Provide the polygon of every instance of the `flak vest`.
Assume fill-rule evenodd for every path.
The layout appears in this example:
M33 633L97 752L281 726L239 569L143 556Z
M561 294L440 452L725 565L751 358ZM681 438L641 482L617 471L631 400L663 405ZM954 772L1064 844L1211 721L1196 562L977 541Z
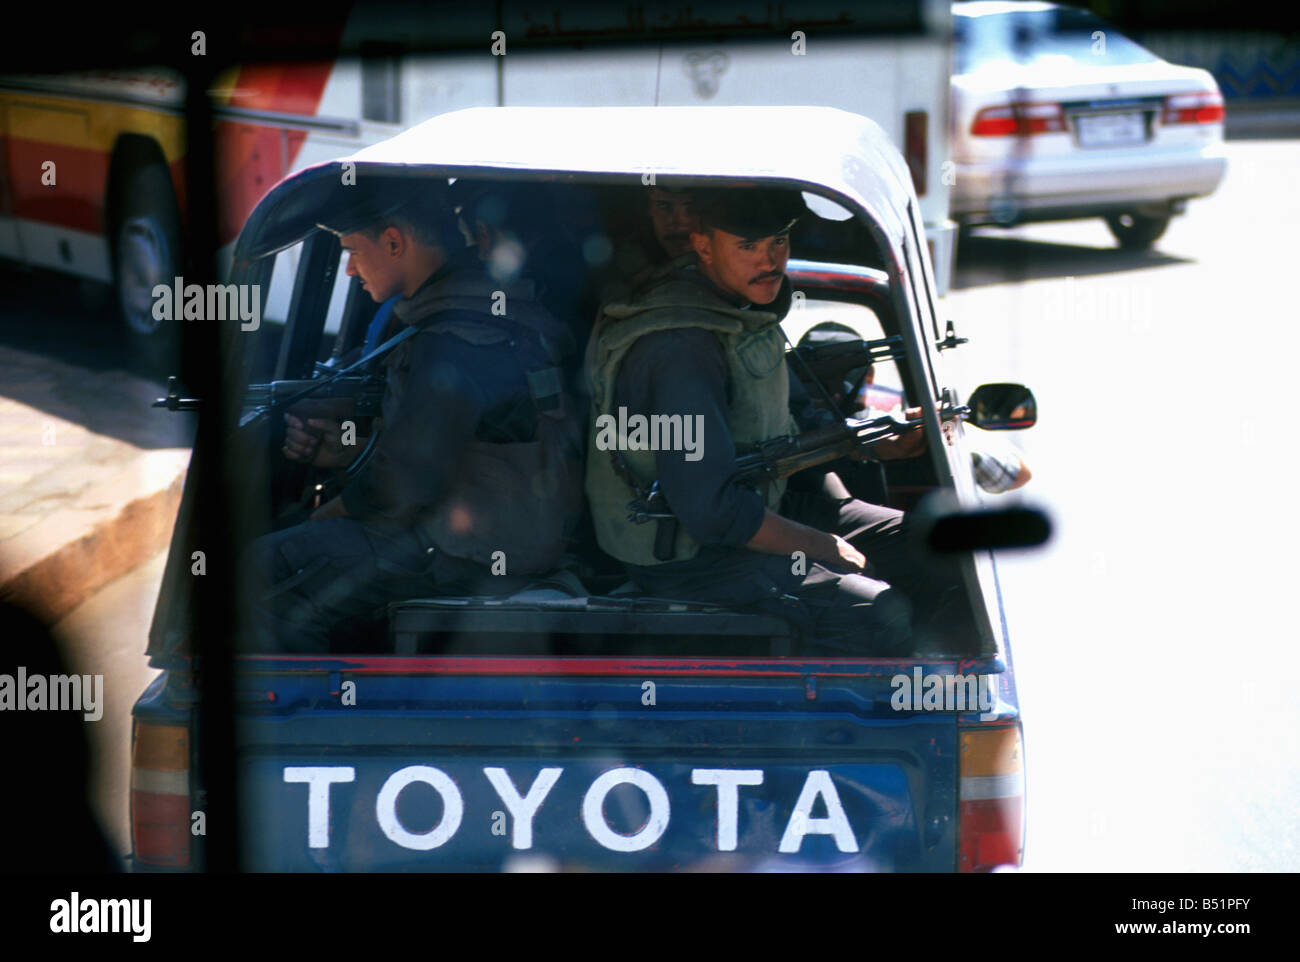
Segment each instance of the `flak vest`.
M609 452L597 447L597 417L610 414L619 423L614 404L615 385L624 357L638 339L653 332L684 328L700 328L715 332L725 351L730 393L726 416L737 452L770 439L798 432L789 410L789 385L785 362L785 344L780 322L782 315L755 307L740 309L732 306L696 281L674 273L641 289L630 302L604 306L587 355L592 393L585 488L598 542L604 551L624 563L645 566L667 563L655 557L656 523L637 524L629 519L628 503L637 495ZM627 449L627 437L618 437L618 456L644 489L657 479L656 451ZM699 552L701 545L679 524L676 532L672 562L688 560ZM786 488L783 479L765 483L760 489L767 506L776 511Z
M437 547L448 554L489 566L504 560L507 574L534 574L555 569L581 512L581 425L571 398L564 389L560 367L561 346L572 336L534 297L532 281L523 280L506 286L472 270L454 273L395 306L395 313L403 324L419 324L425 332L452 335L473 345L501 345L509 350L518 336L538 337L551 366L526 372L538 421L534 441L497 444L474 439L463 450L444 497L417 522ZM413 344L409 340L395 348L387 360L389 383L398 399L404 394ZM492 313L494 304L505 312L499 317Z

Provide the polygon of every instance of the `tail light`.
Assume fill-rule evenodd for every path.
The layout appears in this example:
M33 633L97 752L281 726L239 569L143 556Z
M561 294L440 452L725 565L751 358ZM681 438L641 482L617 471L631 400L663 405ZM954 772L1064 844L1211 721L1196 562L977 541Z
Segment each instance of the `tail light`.
M1162 123L1166 125L1191 123L1196 124L1222 122L1224 118L1223 98L1218 91L1204 91L1190 94L1169 95L1165 99Z
M959 872L987 871L1002 865L1020 866L1022 860L1024 839L1024 787L1021 728L1017 725L1012 727L980 727L960 730L959 830L958 834Z
M1002 106L987 107L977 112L970 131L973 136L994 136L1029 135L1045 133L1063 132L1066 128L1062 109L1059 103L1019 103Z
M131 812L133 851L138 861L152 865L186 868L190 863L189 733L187 727L137 722L135 726L132 757Z

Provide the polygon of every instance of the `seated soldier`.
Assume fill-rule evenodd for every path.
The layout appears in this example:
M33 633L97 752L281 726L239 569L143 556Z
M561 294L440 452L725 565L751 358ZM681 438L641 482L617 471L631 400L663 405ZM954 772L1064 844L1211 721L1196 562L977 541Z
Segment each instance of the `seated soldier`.
M690 239L691 232L698 229L698 217L695 210L695 192L681 187L670 178L662 178L644 191L645 217L638 220L635 229L616 243L610 265L598 283L601 304L624 299L657 272L673 261L694 254Z
M580 506L580 427L556 369L567 331L537 302L531 281L504 283L487 277L475 252L466 248L442 183L419 187L365 183L341 189L350 196L319 226L337 235L349 256L347 270L378 303L400 293L394 312L399 324L420 329L381 359L387 373L381 431L369 460L336 497L317 508L308 522L263 536L251 545L246 570L252 607L251 643L259 649L311 652L329 651L332 633L368 623L389 601L430 594L500 593L518 587L517 577L553 569ZM356 455L339 444L339 426L291 419L284 452L290 459L336 467Z
M804 630L804 654L904 654L911 642L911 603L894 585L904 585L916 598L926 594L926 573L902 536L902 512L843 497L787 497L784 481L767 482L759 491L733 480L736 449L795 432L781 323L793 296L785 272L791 227L804 208L796 192L773 190L696 192L699 227L690 234L697 263L673 261L620 303L605 304L587 353L593 397L585 484L600 547L623 562L631 579L653 595L756 608L787 616ZM598 430L598 419L622 409L632 415L678 417L701 425L702 446L689 458L674 450L639 450L620 443L612 448ZM638 524L628 518L628 502L656 481L678 521L668 558L656 550L657 524ZM875 456L916 455L916 437L877 443Z

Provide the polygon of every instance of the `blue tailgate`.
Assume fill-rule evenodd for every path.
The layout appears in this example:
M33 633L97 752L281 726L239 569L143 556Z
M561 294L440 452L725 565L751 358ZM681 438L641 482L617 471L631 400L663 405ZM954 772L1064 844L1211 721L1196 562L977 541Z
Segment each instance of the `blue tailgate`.
M837 868L888 871L953 871L955 861L957 758L956 715L946 712L901 712L891 709L889 675L697 677L633 674L617 677L352 673L295 670L241 676L240 753L247 869L263 871L384 871L501 870L530 864L570 869L631 870Z

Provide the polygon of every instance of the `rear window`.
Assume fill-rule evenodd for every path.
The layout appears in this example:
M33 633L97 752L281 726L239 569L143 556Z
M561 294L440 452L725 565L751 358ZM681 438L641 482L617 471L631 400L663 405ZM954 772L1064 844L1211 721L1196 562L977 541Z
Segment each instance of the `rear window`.
M384 597L363 596L328 629L329 651L352 654L491 654L764 656L791 653L794 630L780 614L635 590L623 566L600 550L592 517L582 515L559 567L541 577L500 568L500 587L457 582L422 558L384 558ZM638 263L628 252L654 239L644 186L568 184L513 184L517 194L467 192L460 201L464 232L478 239L487 217L498 218L518 241L522 274L534 280L543 306L572 329L574 350L563 362L579 410L586 412L581 365L592 319L605 291L633 281L610 273ZM342 545L355 565L332 560L307 523L312 512L352 483L347 470L325 464L312 468L284 456L289 439L283 416L250 423L237 440L237 463L247 464L246 494L259 520L247 529L245 601L277 635L274 645L265 632L247 637L248 650L295 651L297 618L308 622L306 606L350 588L349 577L368 578L364 551ZM369 294L358 293L334 237L318 234L273 256L270 314L251 370L268 381L272 363L279 377L309 378L337 345L341 364L360 356L362 342L381 311ZM854 219L832 220L810 215L802 219L789 244L796 259L820 266L824 272L795 281L800 300L785 320L786 335L796 344L813 328L830 326L874 342L898 339L880 252L867 227ZM807 387L812 405L826 392L841 414L902 415L913 389L891 342L889 356L878 353L870 381L859 365L822 391ZM367 439L383 435L382 413L298 415L351 422L358 464L363 464ZM893 504L882 477L844 478L850 492L871 504ZM272 387L251 388L244 402L248 411L267 403ZM307 533L276 545L257 539L299 528ZM954 639L954 651L974 650L974 634ZM486 257L489 273L501 265L493 248ZM518 220L505 219L494 203L516 211ZM525 219L540 210L548 215L539 225ZM581 440L591 440L585 417Z
M1083 10L1045 7L1039 8L980 13L954 11L954 73L963 74L1004 63L1031 64L1067 60L1077 64L1100 65L1124 65L1154 62L1160 58L1122 34L1113 26ZM1093 37L1099 30L1103 37Z

